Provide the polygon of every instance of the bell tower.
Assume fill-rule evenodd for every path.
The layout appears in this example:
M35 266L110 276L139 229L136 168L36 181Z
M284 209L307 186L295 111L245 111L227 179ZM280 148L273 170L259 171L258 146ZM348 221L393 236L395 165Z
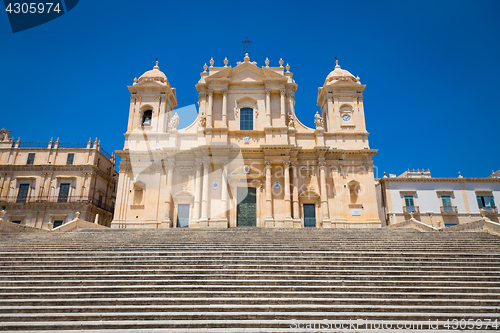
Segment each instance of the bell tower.
M142 135L146 134L150 138L159 135L167 133L168 129L168 123L173 115L173 109L177 104L176 93L175 88L172 88L165 74L161 72L157 61L153 69L146 72L137 79L134 79L133 85L128 87L131 94L129 117L125 143L125 150L133 142L136 135L140 136L139 140L143 140Z
M325 136L340 135L343 140L336 140L338 146L344 148L365 149L369 148L368 143L368 132L366 131L363 102L363 92L366 86L361 84L359 77L355 77L349 71L342 69L336 59L336 64L335 68L327 77L323 86L319 88L318 94L317 105L321 107L321 114L325 122Z

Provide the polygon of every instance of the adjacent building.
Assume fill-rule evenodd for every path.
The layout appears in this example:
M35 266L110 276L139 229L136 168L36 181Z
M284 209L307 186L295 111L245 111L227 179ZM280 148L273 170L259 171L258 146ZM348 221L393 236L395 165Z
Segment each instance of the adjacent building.
M197 84L199 112L196 120L187 128L177 129L178 121L185 115L174 111L177 101L177 92L157 64L128 87L131 94L128 126L123 150L116 151L121 158L116 209L111 228L167 228L172 227L207 228L247 227L286 228L318 227L323 228L356 228L381 226L377 210L372 158L377 151L369 147L364 115L363 94L365 87L358 78L337 64L318 91L317 109L307 114L315 124L315 128L310 128L301 123L295 113L295 94L298 86L289 67L280 59L278 67L272 67L267 59L260 68L247 54L235 67L229 66L226 58L222 67L215 67L213 59L204 69Z
M0 207L7 212L3 220L39 228L48 228L49 223L56 227L73 219L76 211L81 212L80 218L89 221L95 221L96 216L100 225L110 226L112 220L116 194L116 185L118 174L115 170L116 158L105 151L97 139L92 143L90 139L87 143L66 143L50 140L50 142L29 142L13 141L8 130L2 129L0 133Z
M409 170L398 176L392 175L379 179L376 185L380 216L383 225L387 226L408 220L413 216L420 221L438 228L442 228L474 221L484 216L495 222L499 221L498 209L495 202L500 199L500 171L494 172L487 178L465 178L459 174L458 178L432 178L429 170Z

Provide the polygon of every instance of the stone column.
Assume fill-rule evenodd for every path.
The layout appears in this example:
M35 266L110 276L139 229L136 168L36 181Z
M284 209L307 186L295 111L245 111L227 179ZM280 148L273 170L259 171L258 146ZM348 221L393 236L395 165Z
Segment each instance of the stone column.
M228 163L223 161L222 166L222 170L221 191L221 203L222 213L220 221L222 222L226 222L227 224L227 202L228 198L227 181L227 167Z
M224 127L227 127L227 89L223 89L222 92L223 97L222 104L222 123Z
M271 91L270 89L266 89L266 126L272 126L271 123Z
M272 175L271 170L272 167L271 162L266 162L265 172L266 182L266 213L267 215L265 219L265 227L274 227L273 223L274 219L273 220L272 198L272 187L271 183L272 179L271 180Z
M202 188L201 187L201 173L202 163L198 162L197 162L195 166L196 167L195 180L194 202L193 211L193 219L194 225L196 225L197 227L200 217L200 200Z
M208 95L209 99L208 104L207 117L206 122L207 122L206 126L207 128L211 128L212 126L212 120L213 102L213 90L211 89L209 90L208 91Z
M295 220L299 220L300 218L299 210L298 189L298 167L297 162L293 163L293 171L292 175L293 183L293 219Z
M326 164L323 160L322 162L319 162L321 190L321 201L322 217L322 221L323 227L330 227L330 223L328 207L327 193L326 178Z
M208 204L209 174L209 169L211 165L209 161L204 161L203 164L203 185L201 206L201 210L200 227L208 227Z
M280 103L281 121L281 126L284 127L286 126L286 120L285 101L285 90L283 89L281 90L280 91Z
M285 210L285 228L293 228L293 221L291 216L290 183L290 175L289 171L290 163L289 161L285 161L283 162L284 172L284 188Z
M170 214L172 206L172 198L171 194L173 178L173 171L175 164L173 161L168 161L167 164L167 181L165 193L165 206L164 221L166 222L166 226L164 227L172 227L173 223Z

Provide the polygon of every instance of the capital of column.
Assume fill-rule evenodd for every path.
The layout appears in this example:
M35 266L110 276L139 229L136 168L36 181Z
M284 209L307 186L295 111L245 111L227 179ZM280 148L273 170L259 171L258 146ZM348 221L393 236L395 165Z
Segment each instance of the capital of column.
M281 89L280 91L280 95L283 96L284 96L286 92L285 89Z
M266 88L265 91L266 95L270 95L271 93L271 89L270 88Z
M173 161L168 161L167 164L168 171L169 169L170 171L174 169L175 165L175 162Z
M283 161L283 164L285 168L289 168L291 164L290 161Z
M222 94L225 95L227 95L228 90L225 88L222 89Z
M199 97L200 99L205 98L206 98L207 94L208 95L207 91L202 91L200 92L199 93Z
M265 169L269 169L268 168L270 169L272 166L272 162L268 161L266 161L265 164Z
M213 97L214 90L213 89L209 89L208 91L208 95L211 97Z
M208 161L204 161L202 162L205 169L206 170L210 167L211 163Z

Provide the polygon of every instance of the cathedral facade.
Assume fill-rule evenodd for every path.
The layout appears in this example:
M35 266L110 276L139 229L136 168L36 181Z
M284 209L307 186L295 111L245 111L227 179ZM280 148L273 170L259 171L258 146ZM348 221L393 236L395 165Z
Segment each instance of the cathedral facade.
M284 66L281 59L278 67L270 67L267 59L261 68L247 56L234 67L228 65L228 61L224 59L224 67L205 66L196 87L199 94L199 112L195 121L186 128L178 129L179 118L184 117L173 109L177 106L176 91L157 65L145 73L129 87L131 94L129 117L124 149L117 152L121 160L115 213L111 228L168 228L173 227L206 228L250 227L283 228L317 227L322 228L349 228L380 227L375 190L372 156L377 152L369 147L364 115L363 98L364 85L355 77L337 64L318 91L318 112L307 116L314 118L315 128L310 128L302 124L296 116L294 98L297 87L288 65Z

